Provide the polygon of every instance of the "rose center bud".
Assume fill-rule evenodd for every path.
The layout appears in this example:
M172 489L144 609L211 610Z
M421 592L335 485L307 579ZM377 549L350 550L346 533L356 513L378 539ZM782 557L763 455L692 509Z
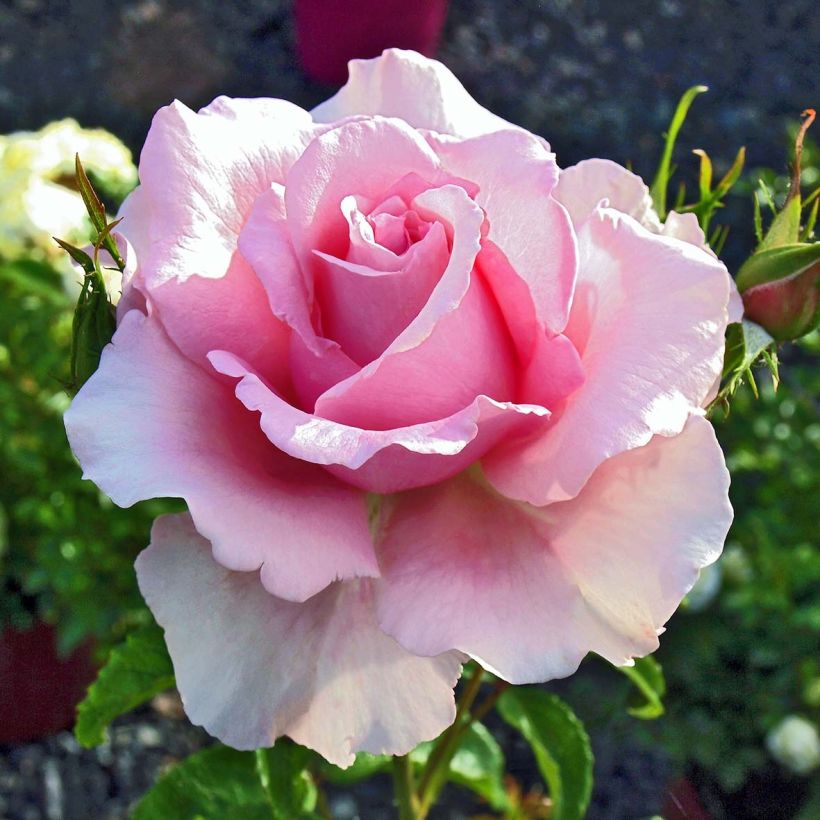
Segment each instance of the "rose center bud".
M413 207L412 195L418 191L421 182L414 174L400 183L380 201L374 203L363 196L349 195L342 200L341 209L348 226L348 247L342 256L315 251L322 263L316 272L315 291L321 335L339 343L346 354L361 367L377 359L410 324L427 302L446 268L450 257L451 243L443 224L420 215Z

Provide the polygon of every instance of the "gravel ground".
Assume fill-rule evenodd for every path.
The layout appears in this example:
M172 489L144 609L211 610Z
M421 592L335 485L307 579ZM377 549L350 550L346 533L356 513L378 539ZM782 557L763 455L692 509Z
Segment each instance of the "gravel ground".
M82 749L69 731L36 742L0 747L0 820L119 820L128 816L129 811L166 768L212 743L211 737L185 719L178 698L169 692L148 705L115 721L104 744L94 749ZM620 719L616 724L590 729L595 757L595 787L587 820L634 820L658 814L673 771L660 753L642 748L628 735L629 720ZM327 788L329 803L334 820L387 820L395 817L390 776L379 775L352 788ZM487 722L503 749L509 772L525 790L542 788L528 744L493 714ZM458 820L485 812L486 808L465 791L449 785L431 815L431 820Z

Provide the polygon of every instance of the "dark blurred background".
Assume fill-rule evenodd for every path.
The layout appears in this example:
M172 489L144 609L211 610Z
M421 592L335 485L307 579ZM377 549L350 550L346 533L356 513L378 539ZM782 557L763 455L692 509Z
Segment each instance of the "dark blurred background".
M659 655L669 678L668 715L649 725L625 716L628 684L595 660L570 681L554 685L588 723L597 759L591 819L633 820L665 810L667 818L803 818L820 818L820 784L773 761L764 738L789 713L820 717L820 615L816 525L810 502L818 468L817 369L808 356L820 350L817 334L801 347L787 347L783 387L776 395L767 384L759 403L745 390L719 433L732 470L736 525L708 596L673 619ZM803 108L820 104L820 14L814 0L660 0L610 1L451 0L438 54L480 102L498 114L548 138L564 167L591 155L612 158L651 178L659 156L662 133L683 90L702 82L712 90L696 100L678 143L679 178L694 182L698 170L691 148L707 149L720 175L742 144L747 147L747 174L718 220L732 225L724 256L733 272L753 247L751 192L761 174L783 193L791 133ZM306 78L297 60L291 1L160 0L0 0L0 133L34 128L70 115L83 126L108 128L138 153L155 110L176 97L195 109L218 95L283 97L310 108L336 89ZM89 633L104 645L112 623L124 630L141 605L130 568L133 557L144 544L153 508L115 511L80 476L67 450L53 394L71 324L68 311L22 289L2 296L0 355L0 445L8 529L11 552L25 545L27 569L8 575L32 609L61 624L63 640L74 646ZM0 746L0 818L121 817L166 765L209 741L168 704L121 719L100 748L83 752L67 731L37 743ZM333 797L337 817L389 817L387 784ZM511 770L526 786L538 779L527 749L496 725ZM480 810L458 793L447 796L438 817L460 817ZM803 174L820 178L815 148ZM81 623L70 635L65 623Z

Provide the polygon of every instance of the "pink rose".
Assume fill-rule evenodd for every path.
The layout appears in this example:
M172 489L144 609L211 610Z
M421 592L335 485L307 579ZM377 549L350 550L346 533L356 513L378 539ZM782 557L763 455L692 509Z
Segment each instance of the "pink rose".
M310 114L282 100L217 100L197 114L177 102L157 113L141 157L140 185L121 209L130 262L116 336L65 418L70 440L86 474L121 506L158 495L182 497L191 513L160 519L137 565L140 586L165 634L189 717L232 746L253 749L286 734L344 767L358 750L399 754L440 733L454 718L453 687L467 655L514 684L570 675L590 650L619 665L655 650L664 624L704 567L718 556L731 518L724 460L701 408L721 368L730 286L725 267L705 249L696 222L677 216L661 227L637 176L599 159L560 172L546 142L481 109L445 67L411 52L388 51L379 59L352 62L348 85Z

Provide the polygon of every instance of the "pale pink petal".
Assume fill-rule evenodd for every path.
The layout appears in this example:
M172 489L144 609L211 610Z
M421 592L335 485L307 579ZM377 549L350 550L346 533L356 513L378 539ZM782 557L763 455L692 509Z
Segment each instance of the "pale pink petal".
M445 185L419 194L414 201L414 208L426 219L443 223L452 240L451 256L446 269L422 311L378 359L363 367L359 373L331 388L316 401L316 412L323 417L353 426L375 430L383 430L431 421L452 415L468 405L479 393L501 401L513 399L515 370L512 343L494 298L480 275L472 271L479 248L483 214L460 186Z
M160 110L155 116L141 155L139 180L152 208L152 252L146 280L150 288L169 280L183 281L194 275L211 279L221 279L233 258L239 233L257 197L274 182L282 183L288 170L316 132L307 112L280 99L232 100L220 98L197 115L178 101Z
M722 367L728 283L724 266L711 256L689 244L653 235L629 217L603 208L585 222L579 234L580 261L578 282L566 334L580 355L586 383L572 394L544 435L490 454L484 465L489 481L505 495L539 505L574 497L598 465L615 454L644 445L654 435L674 435L680 431L691 413L699 408Z
M253 270L238 250L220 279L213 279L194 276L183 282L171 280L148 290L150 302L157 311L164 327L176 346L190 359L207 367L206 355L214 347L228 348L254 364L270 382L281 388L288 384L289 374L287 353L290 341L290 330L270 310L265 290Z
M180 354L163 332L156 319L133 310L123 318L111 344L103 352L100 367L75 398L64 419L70 442L85 474L122 507L153 497L184 497L199 530L213 542L215 559L235 570L262 569L262 580L269 591L292 600L304 600L337 579L379 574L368 529L364 495L336 481L320 469L288 458L271 446L258 427L257 421L236 400L231 389Z
M649 190L642 178L609 159L590 158L561 171L558 183L555 188L553 195L568 211L577 230L586 219L592 215L603 199L607 206L630 216L654 233L661 233L661 224L653 206Z
M121 285L121 296L117 304L117 315L120 319L131 309L146 311L145 288L138 259L148 253L150 245L150 210L141 187L137 187L124 200L116 217L121 220L114 235L116 241L125 262ZM113 266L113 261L109 258L103 264Z
M372 592L368 582L336 583L303 604L284 601L266 592L255 573L230 572L211 559L209 542L198 533L187 515L161 517L154 525L151 544L136 561L140 589L162 627L188 717L230 746L241 749L267 747L284 734L317 751L334 764L347 768L359 751L381 754L405 754L421 742L436 737L454 720L455 710L452 690L460 673L462 657L453 651L431 659L412 656L379 630L373 613Z
M670 211L663 226L661 233L666 236L682 240L701 248L713 256L718 257L709 245L694 213L688 213L680 214L674 211ZM726 274L729 285L728 318L729 323L740 322L743 317L743 303L734 280L727 270Z
M717 559L733 515L727 498L728 474L710 424L700 417L692 417L682 433L672 438L657 437L644 447L621 454L601 465L576 499L542 508L506 500L473 476L463 475L444 484L395 496L388 502L380 532L381 579L375 582L380 625L410 651L432 655L459 648L511 683L531 683L571 674L589 650L616 664L628 664L631 658L655 650L663 626L697 578L699 569Z
M282 353L287 341L287 331L270 315L262 288L237 251L238 235L257 197L275 182L282 182L287 171L317 131L306 111L281 100L232 100L220 98L197 115L178 102L157 112L141 155L140 170L142 196L150 213L150 246L140 257L141 276L170 336L185 354L200 361L213 346L229 347L264 369L269 377L280 382Z
M744 311L743 303L734 279L727 271L727 276L729 283L729 299L727 308L728 314L728 319L729 323L735 323L739 322L743 319Z
M373 492L393 492L442 480L465 468L502 440L527 434L543 427L549 412L540 406L497 402L485 396L474 398L466 407L451 415L434 421L384 430L362 429L310 414L294 407L268 387L248 365L229 352L213 351L209 357L217 372L238 379L236 395L247 408L261 413L261 427L271 442L287 454L304 461L324 465L347 482Z
M256 309L267 310L294 331L282 351L281 345L272 347L282 368L286 369L296 394L303 406L312 408L318 396L333 385L357 372L360 368L341 349L338 343L319 336L314 329L312 284L305 279L296 259L285 216L284 187L274 184L269 190L259 196L239 237L239 246L243 256L253 268L254 277L264 292ZM215 336L214 343L208 350L226 348L246 359L237 345L221 345ZM282 384L263 373L273 385L281 389Z
M508 123L479 105L467 92L453 73L440 62L426 58L416 52L389 48L379 58L349 61L349 80L337 94L313 110L312 114L316 122L330 123L355 114L376 115L401 118L413 127L467 137L511 127Z
M688 242L713 254L703 231L700 227L697 217L694 213L678 213L670 210L662 227L659 232L666 236Z
M575 281L577 267L575 237L566 211L550 194L559 178L554 156L539 140L523 131L507 130L467 140L442 139L430 135L428 139L448 172L470 180L479 187L475 200L486 212L489 223L488 239L504 254L512 267L530 288L539 321L553 333L561 332L567 322Z

